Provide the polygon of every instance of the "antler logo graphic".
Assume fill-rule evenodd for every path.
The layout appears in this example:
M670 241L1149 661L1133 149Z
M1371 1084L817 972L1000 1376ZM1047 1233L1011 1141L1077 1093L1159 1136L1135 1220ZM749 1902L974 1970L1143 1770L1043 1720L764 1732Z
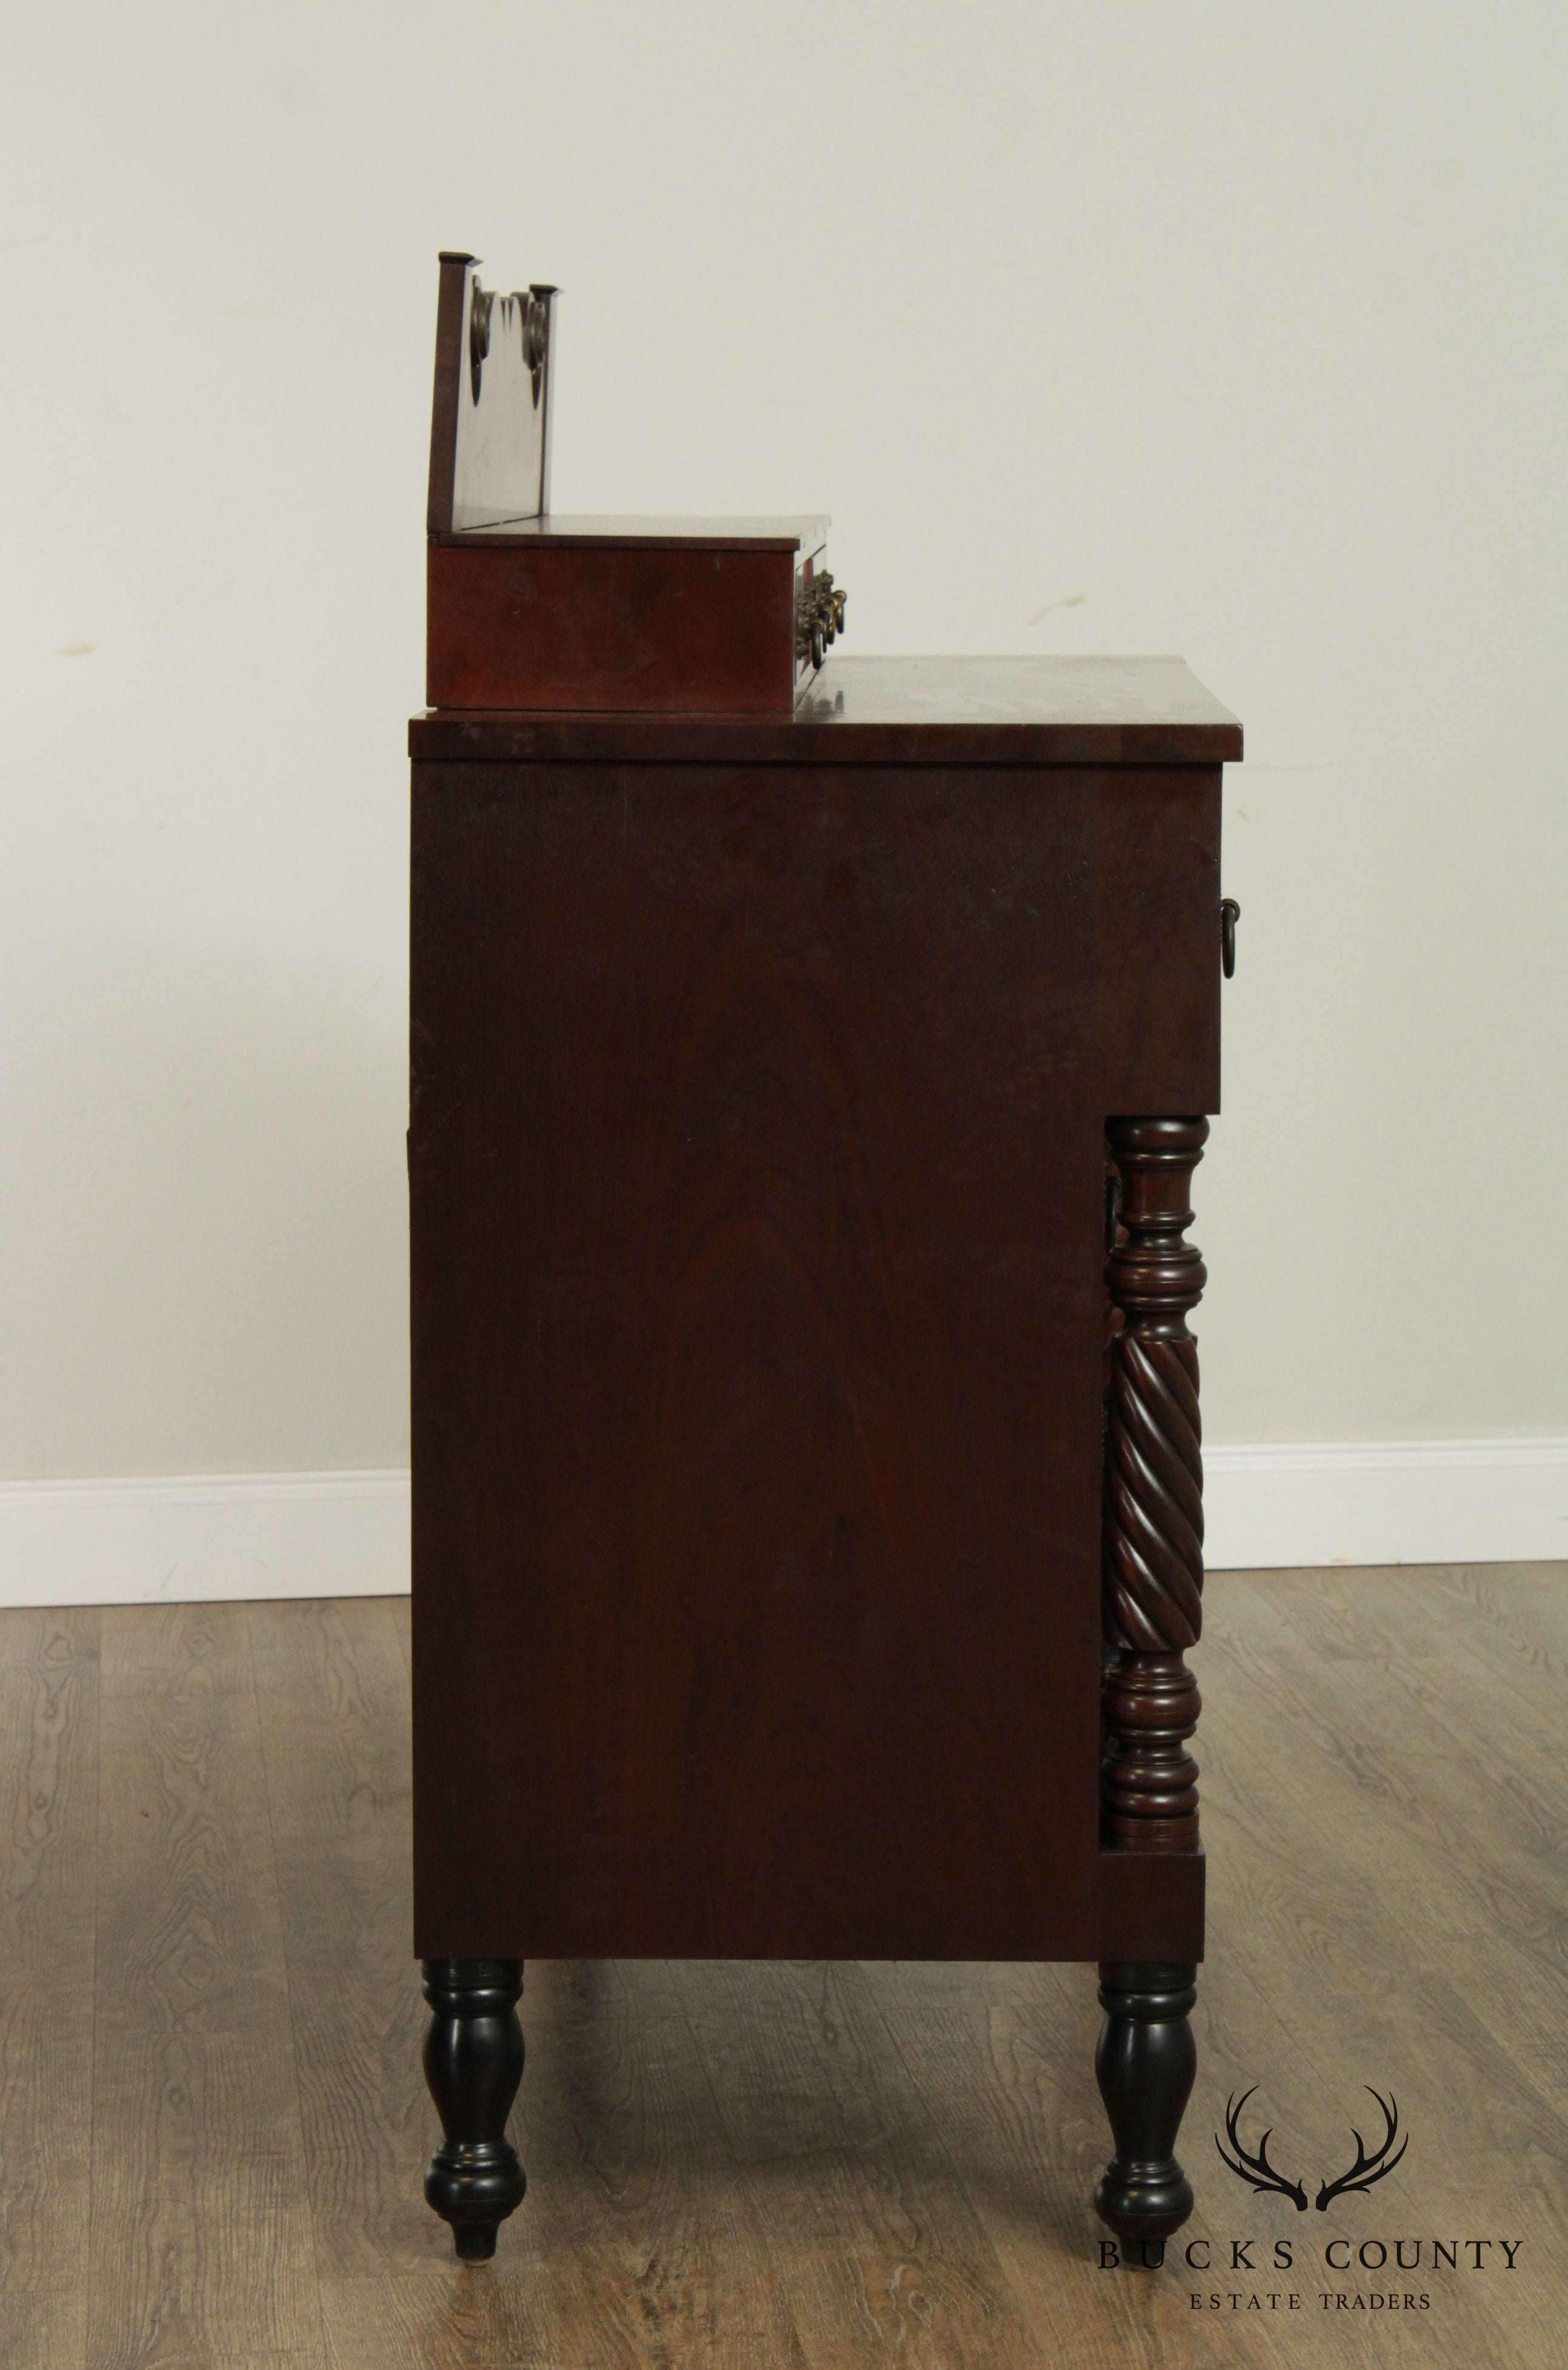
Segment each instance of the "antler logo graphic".
M1366 2086L1385 2115L1385 2138L1369 2155L1360 2133L1353 2128L1357 2160L1335 2180L1320 2182L1315 2202L1317 2210L1323 2212L1334 2198L1354 2192L1366 2192L1399 2163L1409 2143L1407 2134L1394 2150L1394 2140L1400 2136L1396 2103L1391 2093L1387 2100L1369 2086ZM1239 2116L1258 2086L1253 2086L1239 2099L1228 2099L1225 2121L1227 2135L1236 2155L1232 2158L1216 2134L1216 2146L1226 2167L1258 2193L1279 2193L1291 2199L1299 2212L1307 2210L1308 2199L1302 2183L1286 2179L1267 2162L1267 2147L1274 2127L1264 2130L1255 2154L1249 2154L1239 2134Z
M1255 2156L1247 2154L1237 2131L1240 2113L1258 2086L1252 2086L1239 2100L1228 2100L1226 2119L1227 2134L1239 2161L1231 2160L1216 2134L1216 2148L1229 2169L1259 2193L1278 2192L1292 2198L1298 2211L1306 2211L1308 2201L1302 2184L1286 2180L1267 2163L1266 2151L1273 2126L1263 2132Z
M1317 2210L1323 2211L1334 2197L1355 2192L1365 2192L1396 2166L1408 2146L1408 2135L1401 2140L1399 2148L1391 2157L1388 2153L1398 2134L1397 2107L1391 2093L1387 2100L1370 2086L1365 2086L1381 2109L1387 2124L1384 2140L1369 2157L1359 2132L1353 2127L1352 2134L1356 2144L1356 2160L1347 2172L1332 2182L1320 2184L1316 2201Z

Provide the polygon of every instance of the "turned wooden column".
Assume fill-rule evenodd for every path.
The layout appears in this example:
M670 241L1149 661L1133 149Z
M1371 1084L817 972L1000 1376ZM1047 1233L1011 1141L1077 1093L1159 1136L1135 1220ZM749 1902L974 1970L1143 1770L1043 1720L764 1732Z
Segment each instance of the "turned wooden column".
M1106 1270L1110 1301L1123 1319L1110 1348L1102 1601L1109 1661L1103 1699L1107 1750L1102 1773L1103 1841L1109 1847L1147 1851L1194 1850L1198 1841L1196 1766L1185 1745L1196 1724L1201 1698L1182 1655L1200 1635L1203 1570L1202 1472L1197 1348L1186 1321L1207 1279L1200 1253L1183 1238L1192 1219L1190 1183L1208 1133L1207 1120L1200 1118L1112 1120L1107 1141L1121 1180L1120 1222Z
M1101 1841L1105 1847L1149 1854L1198 1849L1197 1765L1186 1746L1196 1726L1201 1698L1183 1655L1200 1635L1203 1570L1202 1466L1196 1345L1186 1322L1207 1281L1200 1253L1186 1241L1192 1178L1209 1132L1206 1118L1117 1118L1108 1122L1108 1150L1120 1187L1106 1274L1113 1331L1108 1352L1103 1546L1104 1666L1102 1694ZM1101 1999L1107 2012L1096 2065L1117 2149L1094 2195L1100 2215L1129 2242L1163 2239L1192 2212L1192 2192L1172 2148L1195 2068L1188 2016L1195 1996L1195 1967L1102 1964Z
M444 2132L425 2175L425 2199L453 2228L455 2253L466 2261L485 2261L494 2255L498 2225L517 2208L526 2191L526 2180L517 2154L506 2136L506 2123L524 2072L525 2047L516 2005L522 1991L522 1963L514 1958L481 1960L428 1959L423 1963L423 1996L432 2011L422 2054L426 2079Z

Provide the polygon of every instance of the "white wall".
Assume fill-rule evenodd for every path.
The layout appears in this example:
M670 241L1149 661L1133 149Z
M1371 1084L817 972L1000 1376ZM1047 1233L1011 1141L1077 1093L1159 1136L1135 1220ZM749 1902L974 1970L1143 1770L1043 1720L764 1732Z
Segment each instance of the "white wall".
M413 5L12 2L4 71L4 792L0 909L0 1475L12 1478L395 1467L406 1455L403 1254L404 719L421 698L422 508L437 247L470 245L498 279L554 278L566 289L555 494L563 508L828 509L857 650L1180 650L1247 724L1250 758L1228 794L1227 886L1246 909L1228 1016L1227 1109L1201 1178L1206 1423L1218 1443L1476 1439L1568 1430L1553 1191L1564 1168L1568 203L1561 117L1568 24L1549 0L1483 9L1417 0L1009 0L1009 5Z

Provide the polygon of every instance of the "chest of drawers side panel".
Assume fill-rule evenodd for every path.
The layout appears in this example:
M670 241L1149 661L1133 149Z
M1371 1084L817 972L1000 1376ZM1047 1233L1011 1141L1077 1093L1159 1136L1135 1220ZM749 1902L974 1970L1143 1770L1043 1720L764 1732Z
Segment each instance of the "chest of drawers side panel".
M788 717L795 697L795 555L790 551L626 542L596 547L431 541L427 565L427 698L436 708L716 713L773 710Z
M417 1893L424 1953L1027 1956L1197 1955L1202 1870L1106 1872L1098 1844L1099 1409L1104 1121L1129 1087L1193 1095L1205 1081L1197 943L1217 946L1202 898L1212 781L1194 768L1125 783L1133 823L1114 844L1117 775L1052 767L416 765L413 1102Z

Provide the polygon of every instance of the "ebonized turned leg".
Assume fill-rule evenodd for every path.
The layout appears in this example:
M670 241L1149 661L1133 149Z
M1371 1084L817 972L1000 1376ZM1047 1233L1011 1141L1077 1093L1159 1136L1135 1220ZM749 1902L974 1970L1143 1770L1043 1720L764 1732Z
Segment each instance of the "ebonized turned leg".
M1195 2048L1188 2017L1197 1996L1193 1964L1102 1964L1099 1997L1107 2013L1096 2054L1096 2075L1111 2123L1116 2152L1093 2192L1096 2212L1127 2245L1127 2261L1136 2264L1144 2256L1136 2242L1163 2240L1182 2226L1193 2210L1193 2191L1173 2152L1178 2130L1195 2077Z
M505 2136L505 2125L524 2071L524 2039L515 2006L522 1991L522 1963L517 1959L444 1960L423 1962L423 1995L432 2012L423 2048L424 2073L445 2134L427 2170L424 2186L427 2202L452 2226L457 2257L471 2261L493 2256L499 2225L522 2203L527 2182L517 2154Z

